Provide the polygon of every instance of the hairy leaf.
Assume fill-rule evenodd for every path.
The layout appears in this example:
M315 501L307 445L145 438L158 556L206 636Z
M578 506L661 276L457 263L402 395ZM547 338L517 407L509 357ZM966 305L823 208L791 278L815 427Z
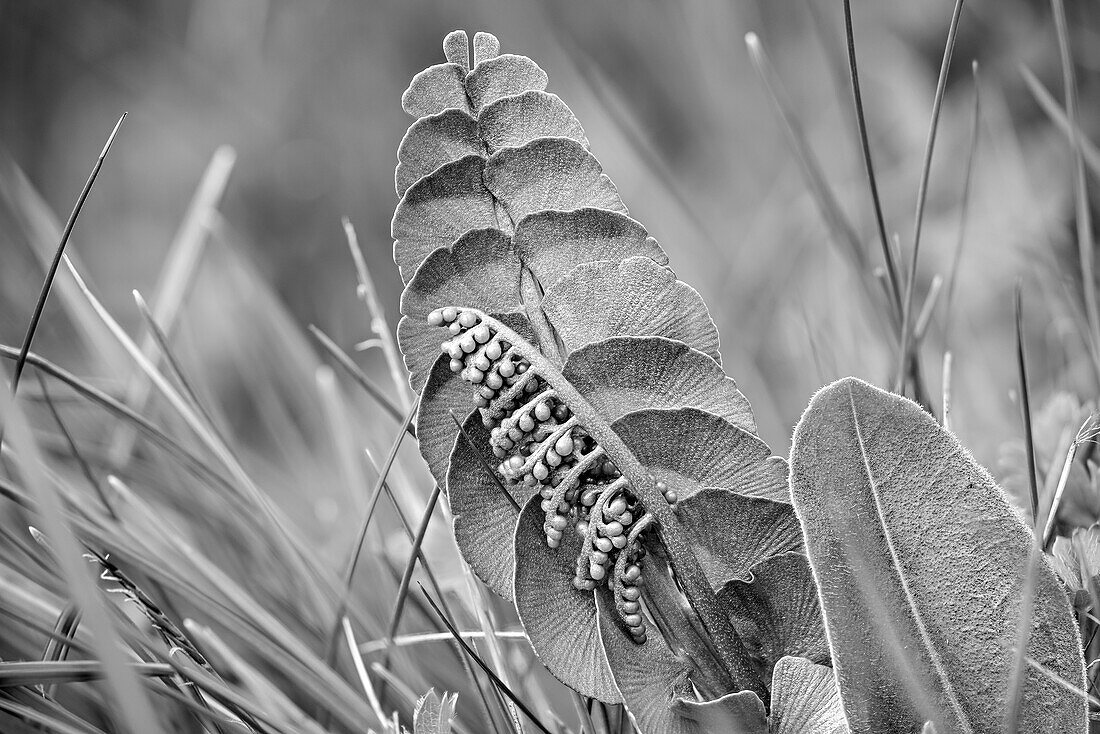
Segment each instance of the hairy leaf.
M410 127L400 145L398 152L398 164L395 174L395 182L398 195L403 195L412 184L446 164L471 155L485 157L484 147L478 133L477 123L462 110L450 109L429 117L421 118Z
M579 265L547 292L542 305L566 345L572 349L589 342L620 335L655 335L679 340L720 362L718 333L702 298L693 288L677 280L672 272L643 257L633 257L620 261L602 261Z
M609 703L619 703L622 699L616 687L599 641L595 602L592 594L579 594L573 585L574 562L583 542L572 529L567 529L557 550L547 547L543 527L544 514L537 497L532 497L521 513L515 535L515 574L514 579L516 608L534 650L546 666L558 679L581 694Z
M796 429L791 464L791 490L806 536L806 546L820 591L845 711L854 732L913 731L931 719L941 731L1002 731L1017 619L1031 544L1030 534L995 483L956 440L917 405L850 377L823 388L814 398ZM1083 665L1076 628L1064 594L1049 566L1040 563L1036 570L1033 621L1027 655L1070 686L1084 688ZM1021 732L1084 731L1086 721L1085 700L1028 665L1019 711Z
M677 514L684 523L692 528L696 553L713 587L719 590L731 580L747 578L754 566L768 557L791 551L801 552L803 548L802 531L792 507L789 503L764 497L744 496L728 489L708 487L680 502ZM810 594L814 593L811 580Z
M720 487L739 495L784 500L788 497L786 479L788 471L785 460L772 456L767 446L757 437L717 416L695 408L683 408L675 410L645 409L626 414L611 426L653 475L675 489L683 500L708 487Z
M431 174L420 179L406 190L396 211L391 226L391 233L394 239L394 256L405 282L409 281L421 263L437 248L448 247L470 230L500 227L493 198L482 181L484 160L477 155L469 155L440 167Z
M557 95L535 90L501 98L481 110L477 122L478 134L491 152L507 147L521 147L536 139L548 137L567 138L575 141L587 149L589 144L581 126L572 112Z
M497 229L479 229L468 232L450 246L437 249L425 261L402 294L401 309L404 315L399 323L398 334L412 387L418 391L423 388L428 371L440 355L440 344L444 336L439 329L426 324L426 316L434 309L444 305L463 304L478 304L482 309L501 314L523 309L520 288L521 264L511 246L510 240Z
M736 427L755 434L756 428L751 407L734 383L712 358L682 342L662 337L612 337L603 341L587 345L573 352L562 373L605 415L614 420L628 413L649 408L693 407L717 415Z
M680 698L675 700L672 707L674 713L680 716L683 720L693 723L699 732L728 732L732 734L768 734L769 730L768 723L763 704L758 696L750 690L727 694L718 699L704 702L699 702Z
M844 713L833 669L825 665L820 665L801 657L783 657L776 663L772 680L772 734L848 734L849 729Z
M569 210L585 207L596 207L625 214L626 210L613 185L598 162L579 142L565 138L539 138L519 148L504 148L489 158L485 165L484 174L485 185L502 203L512 222L518 222L528 215L547 210Z
M783 656L798 656L816 663L829 662L830 653L816 591L807 559L803 554L789 552L768 557L753 566L748 579L731 581L719 592L719 598L728 610L732 622L750 652L763 666L766 680L773 677L772 668Z
M660 265L668 265L668 257L653 238L649 236L643 226L624 214L597 208L586 207L568 211L546 211L528 216L517 225L514 241L514 246L522 263L530 269L544 290L549 290L577 265L600 261L616 261L635 256L647 257Z
M513 506L503 494L507 490L521 507L528 498L514 485L502 485L485 469L477 448L488 444L488 432L475 412L466 420L463 427L474 442L473 447L461 436L456 437L446 481L449 499L454 517L454 530L456 541L466 560L478 576L497 594L510 601L512 594L514 560L513 541L517 516Z

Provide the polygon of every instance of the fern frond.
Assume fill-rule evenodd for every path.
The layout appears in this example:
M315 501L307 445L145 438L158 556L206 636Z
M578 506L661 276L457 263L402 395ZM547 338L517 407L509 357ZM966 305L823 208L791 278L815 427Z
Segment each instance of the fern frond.
M400 200L393 221L394 257L405 283L398 334L413 389L421 394L416 430L421 452L452 503L456 541L473 570L498 594L514 600L533 647L553 674L584 695L610 702L625 701L647 731L679 731L673 697L695 698L687 681L714 698L743 688L766 697L766 677L779 655L752 637L749 650L718 590L776 554L801 552L801 533L788 500L787 467L758 437L750 405L721 367L718 332L700 293L676 278L664 251L625 207L576 118L561 99L546 91L547 75L527 57L499 53L499 43L489 34L474 35L472 65L465 33L457 30L443 41L447 62L418 73L402 98L403 109L417 117L400 146L395 181ZM629 683L633 675L678 682L664 691L652 715L646 714L648 689ZM664 613L683 615L683 627L702 631L673 641ZM610 667L602 650L614 647L630 660ZM465 416L461 436L451 415ZM689 612L679 610L681 589ZM761 586L753 598L771 597Z

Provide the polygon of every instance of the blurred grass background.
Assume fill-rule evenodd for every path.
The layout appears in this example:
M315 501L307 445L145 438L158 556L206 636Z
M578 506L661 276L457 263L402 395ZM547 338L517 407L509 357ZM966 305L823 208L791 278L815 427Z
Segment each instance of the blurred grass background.
M624 201L669 253L675 271L704 295L722 335L725 366L754 405L762 436L781 455L802 409L818 386L849 373L888 385L894 346L880 324L883 300L868 300L841 244L830 235L745 50L744 33L759 33L832 188L873 264L881 261L851 105L839 0L538 3L484 0L462 2L199 0L38 2L0 1L0 343L19 345L56 233L109 130L122 110L130 114L68 247L105 305L132 335L143 329L131 290L153 297L171 242L212 154L222 144L236 149L236 163L174 341L184 372L255 480L285 510L338 575L376 476L343 460L363 446L381 463L397 433L397 424L340 375L333 389L348 423L333 422L315 373L325 361L303 327L316 323L347 351L371 334L340 224L345 214L355 223L391 327L397 324L400 286L389 235L397 145L410 121L399 105L411 75L442 58L439 42L449 29L490 30L506 51L531 55L550 75L549 87L572 107ZM942 299L924 346L924 369L937 401L944 346L954 352L953 428L984 464L995 468L1001 444L1020 435L1010 292L1022 277L1034 401L1064 389L1090 398L1096 392L1080 334L1080 281L1073 230L1072 161L1068 140L1042 111L1020 73L1024 65L1061 101L1061 73L1049 4L1035 0L972 0L965 5L933 162L918 278L918 304L936 275L948 276L957 241L974 97L971 60L980 62L980 139L949 342L945 343ZM856 1L854 11L864 99L887 227L899 235L906 263L912 242L914 204L935 84L952 2ZM140 449L123 474L136 490L188 527L188 535L245 584L279 578L277 567L256 574L264 554L238 547L208 506L206 524L198 523L192 477L166 470L161 460ZM119 396L136 370L87 315L62 273L34 350ZM357 602L381 633L409 544L389 508L375 527ZM1067 3L1085 137L1100 136L1100 9L1076 0ZM115 425L82 402L67 400L60 407L82 445L106 472ZM414 525L431 485L410 441L400 451L393 484ZM426 549L445 588L465 588L444 524L435 524ZM65 454L47 412L32 415L44 443ZM374 349L358 359L378 384L389 384L383 360ZM170 427L178 420L154 399L147 411ZM451 685L419 670L417 684Z

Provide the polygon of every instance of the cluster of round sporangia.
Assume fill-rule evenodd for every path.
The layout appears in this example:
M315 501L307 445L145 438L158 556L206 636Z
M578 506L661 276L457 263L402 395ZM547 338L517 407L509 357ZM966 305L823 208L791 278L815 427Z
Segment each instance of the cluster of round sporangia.
M539 377L509 343L501 338L476 312L448 306L429 313L428 323L447 327L452 337L440 346L450 358L450 370L478 387L478 402L485 426L490 429L490 448L500 463L496 470L505 482L539 491L545 519L543 528L548 546L557 549L567 529L572 526L583 542L573 583L578 590L590 591L607 582L614 590L617 612L637 643L645 642L645 626L640 608L641 560L645 553L640 536L653 519L629 492L629 482L548 384ZM676 493L661 489L667 501L674 505Z

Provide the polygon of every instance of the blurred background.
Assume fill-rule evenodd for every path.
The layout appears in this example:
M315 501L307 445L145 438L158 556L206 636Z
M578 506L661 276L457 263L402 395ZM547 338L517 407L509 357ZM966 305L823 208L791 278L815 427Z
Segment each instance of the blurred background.
M400 281L391 261L388 224L397 200L392 185L397 146L410 120L400 109L400 95L415 71L441 60L440 39L451 28L493 31L507 50L532 56L549 72L551 89L571 105L631 211L666 248L679 275L702 292L718 324L729 369L755 406L765 439L784 454L792 425L817 385L851 373L882 383L890 371L888 346L874 326L841 243L829 233L745 49L743 35L755 30L775 63L795 113L873 265L881 259L852 113L839 1L777 0L770 2L592 3L198 0L131 3L94 0L87 2L0 2L0 144L50 210L63 220L108 132L122 110L131 115L73 236L74 248L107 306L126 325L138 324L129 291L153 289L174 234L214 149L228 143L239 156L222 204L220 223L236 254L271 288L295 324L317 323L346 348L367 335L339 219L346 214L356 225L392 325L396 321ZM1083 380L1065 362L1080 350L1073 326L1058 319L1074 268L1070 148L1029 92L1020 70L1025 65L1061 100L1060 66L1048 2L975 0L965 5L932 171L917 296L921 299L935 273L947 277L957 240L973 103L971 60L979 61L983 106L971 205L953 310L957 431L989 463L999 442L1013 433L1010 290L1016 277L1024 277L1037 394ZM910 250L915 197L936 79L952 3L857 2L854 9L865 103L888 229ZM218 272L202 275L185 319L204 337L191 347L202 365L216 361L249 327L233 316L240 294L218 287ZM26 233L15 223L0 232L3 278L0 337L17 344L39 279ZM1096 8L1088 2L1068 2L1085 134L1098 128L1097 69L1100 64ZM47 319L40 348L60 358L74 346L55 319ZM931 328L925 355L933 395L938 392L943 329Z
M391 258L390 219L397 201L392 178L398 145L410 120L399 107L401 94L416 71L443 60L440 41L450 29L487 30L499 36L503 51L530 55L549 73L549 87L570 105L630 211L664 247L678 276L701 291L720 330L726 368L753 404L763 437L778 455L787 453L792 426L816 388L849 373L888 386L894 350L882 298L853 264L861 256L870 270L882 261L851 103L840 0L537 3L508 1L184 0L48 2L0 1L0 343L19 344L58 232L110 129L124 110L128 117L68 246L106 308L137 338L143 330L131 291L155 301L165 261L214 151L231 145L236 159L174 331L180 364L253 475L333 560L345 557L368 490L345 459L347 446L366 447L378 464L397 435L398 424L340 375L332 387L306 326L316 324L348 351L371 334L340 221L345 215L355 224L391 328L399 318L400 279ZM971 0L964 9L932 164L916 291L919 305L937 275L945 280L923 344L923 370L938 412L944 349L954 353L952 427L983 463L996 471L1003 445L1020 436L1011 291L1022 278L1034 403L1065 389L1091 400L1097 390L1081 339L1081 281L1074 230L1072 147L1025 80L1025 69L1060 102L1063 98L1061 69L1050 5L1038 0ZM854 0L855 26L867 119L888 231L898 234L906 263L912 248L915 199L952 1ZM63 272L34 349L112 394L122 395L135 370L91 318ZM856 249L828 225L746 50L744 35L756 31L775 66L785 97L855 235ZM1100 136L1100 9L1094 2L1067 1L1084 137ZM417 517L432 483L411 444L401 447L396 470L408 514ZM81 440L105 453L119 437L99 413L75 403L61 406ZM187 504L187 480L149 469L146 489L170 508ZM982 103L966 221L962 207L975 104L975 60ZM408 547L404 534L386 530L373 542L400 567ZM366 373L396 394L377 349L355 354ZM429 554L447 569L450 543L441 523L429 537ZM962 242L948 329L946 284ZM384 620L391 598L361 601ZM209 548L232 567L234 548ZM143 464L136 460L129 477L139 483Z

